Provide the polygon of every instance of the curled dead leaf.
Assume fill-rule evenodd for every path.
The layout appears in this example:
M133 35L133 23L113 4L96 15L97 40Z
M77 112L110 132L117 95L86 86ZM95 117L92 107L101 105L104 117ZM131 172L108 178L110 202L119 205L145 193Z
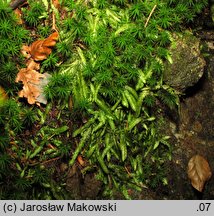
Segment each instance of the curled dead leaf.
M51 34L48 38L44 40L43 46L50 47L51 47L55 46L57 39L58 41L59 36L58 32L55 32Z
M39 61L46 59L49 54L50 56L50 54L52 50L50 48L43 46L44 41L42 40L37 40L39 41L35 41L30 47L30 52L31 56L34 60Z
M26 64L27 68L30 70L37 70L37 72L40 68L40 64L36 63L33 59L30 59Z
M44 75L37 72L38 71L27 69L29 68L22 68L17 75L16 79L16 83L17 82L21 81L23 84L23 89L18 93L19 97L23 97L27 98L27 100L29 104L33 104L36 103L36 99L40 94L41 91L37 88L38 83L40 82L40 78L44 78Z
M16 79L16 82L22 82L23 84L23 89L18 93L19 97L23 97L27 98L28 103L31 104L35 104L35 102L38 106L40 103L47 104L47 100L44 94L44 88L48 83L51 76L51 75L47 73L41 74L36 70L40 70L40 65L31 59L27 62L27 68L23 68L19 70L19 74L18 72Z
M48 56L52 51L51 47L54 47L59 37L59 36L58 32L54 32L47 38L43 40L38 40L34 42L29 46L23 46L21 51L23 55L27 58L33 57L31 58L36 61L40 61L46 59L47 59Z
M211 177L212 173L209 164L205 158L199 155L195 155L189 160L188 165L188 171L187 169L188 176L191 181L192 186L197 190L201 192L203 191L204 185Z
M28 58L28 60L26 64L27 68L24 68L20 69L15 81L18 82L22 82L23 84L23 89L18 93L19 97L23 97L27 98L28 103L31 104L35 104L40 105L40 103L47 104L47 100L44 93L44 88L48 83L50 79L51 75L47 73L43 74L41 74L38 72L40 68L40 64L34 61L40 61L46 59L48 56L52 51L51 47L55 46L56 42L57 41L59 36L58 32L55 32L52 34L47 38L43 40L38 40L34 42L29 46L23 46L21 51L26 58Z

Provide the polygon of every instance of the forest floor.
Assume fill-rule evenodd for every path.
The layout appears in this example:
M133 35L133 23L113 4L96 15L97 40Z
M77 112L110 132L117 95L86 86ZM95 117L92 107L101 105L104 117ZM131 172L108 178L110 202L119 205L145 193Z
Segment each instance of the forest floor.
M163 168L167 174L167 184L161 184L155 188L144 187L140 193L130 189L128 193L132 199L141 200L169 200L206 199L214 199L214 171L212 176L205 186L203 192L197 192L192 186L187 173L188 163L191 157L198 154L204 157L208 162L212 170L214 170L214 132L213 134L214 124L214 41L214 31L207 31L201 30L195 33L195 36L201 38L201 44L205 49L205 57L206 65L203 76L196 85L188 89L180 99L180 104L179 111L163 107L153 108L156 109L160 108L164 111L158 115L165 120L164 126L161 131L170 137L169 143L172 145L172 159L164 164ZM61 190L65 189L66 199L109 199L102 195L104 184L96 178L97 171L96 168L84 173L83 172L84 167L78 159L72 166L68 165L65 157L58 156L41 162L42 171L50 169L54 169L50 182L54 182ZM74 119L70 118L70 114L57 110L57 105L53 103L45 119L45 125L63 127L65 123L69 133L73 133L73 124ZM40 141L38 134L42 126L38 123L33 125L31 129L27 129L24 133L18 135L19 140L30 146L30 140L37 136ZM124 199L124 196L119 192L115 192L114 199ZM70 137L62 135L62 143L69 143ZM31 164L27 164L30 166L38 165L38 161L33 159ZM45 108L41 105L41 113L46 113ZM53 194L55 199L62 199L57 194ZM84 118L81 122L75 122L81 126L84 122ZM74 149L78 138L77 138L72 146ZM57 118L60 111L60 119ZM83 157L83 162L87 163ZM50 192L55 193L54 189ZM24 163L27 161L20 161Z

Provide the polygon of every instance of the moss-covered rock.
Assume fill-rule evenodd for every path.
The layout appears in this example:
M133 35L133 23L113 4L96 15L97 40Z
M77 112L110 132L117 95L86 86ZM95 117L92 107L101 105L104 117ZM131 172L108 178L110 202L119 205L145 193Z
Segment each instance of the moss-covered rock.
M187 88L192 86L197 83L200 78L202 77L205 65L205 61L201 55L199 46L201 42L197 38L190 33L186 33L183 35L175 34L174 32L173 36L174 44L173 42L170 48L169 47L171 54L172 62L165 63L164 80L167 84L173 87L180 92L184 92Z

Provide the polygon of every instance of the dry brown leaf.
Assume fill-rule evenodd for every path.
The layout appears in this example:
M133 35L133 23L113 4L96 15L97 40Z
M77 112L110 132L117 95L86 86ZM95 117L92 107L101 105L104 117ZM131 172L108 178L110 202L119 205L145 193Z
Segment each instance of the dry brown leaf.
M43 46L44 40L37 40L39 41L35 41L30 47L30 52L31 56L34 60L39 61L46 59L49 54L50 56L50 54L52 50L50 48Z
M41 91L37 86L39 83L41 78L44 78L44 75L39 73L35 70L32 70L28 68L22 68L17 75L16 79L16 83L17 82L21 81L23 84L23 88L19 93L19 97L26 97L29 104L33 104L37 103L36 98L40 95Z
M16 80L16 82L22 82L23 84L23 89L18 93L19 97L23 97L27 98L28 103L31 104L35 104L40 105L40 103L46 104L47 102L43 89L47 85L49 81L50 75L46 73L45 74L41 74L37 71L40 69L40 64L35 62L34 60L39 61L46 59L48 56L52 51L51 47L55 46L56 42L57 41L59 36L58 32L55 32L52 34L47 38L43 40L38 40L34 42L29 46L23 46L21 51L25 57L29 59L26 64L27 68L22 68L17 75Z
M85 166L85 162L82 156L80 155L78 155L77 160L80 165L84 167Z
M27 68L30 70L37 70L37 72L40 68L40 64L35 62L33 59L30 59L26 64Z
M39 61L46 59L47 59L48 56L52 51L51 47L55 46L57 39L58 41L59 36L58 32L54 32L47 38L43 40L38 40L34 42L29 46L23 46L21 51L28 59L31 56L34 60ZM30 53L30 56L29 55Z
M23 89L18 93L19 97L23 97L27 98L28 103L31 104L35 104L40 105L40 103L47 104L47 100L44 93L44 88L48 83L50 79L51 75L47 73L41 74L34 70L31 70L27 68L25 68L20 70L17 76L16 81L17 82L21 81L23 84Z
M47 47L51 47L55 46L57 39L58 41L59 36L58 32L54 32L54 33L50 35L47 39L44 40L43 46Z
M35 62L32 58L26 63L27 67L28 68L24 68L20 69L19 73L17 74L16 81L17 82L21 81L23 84L23 89L18 93L19 97L23 97L27 98L28 103L31 104L35 104L40 105L40 103L47 104L47 100L44 93L44 88L48 83L51 76L51 75L47 73L41 74L36 70L40 70L40 64Z
M189 160L187 174L188 172L188 176L191 181L192 186L199 191L202 192L204 187L205 182L209 180L212 174L209 164L205 158L199 155L195 155Z
M25 45L23 45L21 49L21 52L25 58L29 59L31 57L30 52L30 47Z

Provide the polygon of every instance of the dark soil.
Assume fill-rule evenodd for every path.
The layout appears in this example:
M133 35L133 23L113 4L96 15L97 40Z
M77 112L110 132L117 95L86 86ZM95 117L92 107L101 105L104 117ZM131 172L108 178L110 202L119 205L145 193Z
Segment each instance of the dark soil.
M95 174L93 173L86 174L85 176L82 175L80 171L81 169L78 165L77 165L72 166L68 171L68 172L66 184L66 188L72 195L74 200L75 199L97 199L100 191L101 191L101 189L102 183L95 178Z

